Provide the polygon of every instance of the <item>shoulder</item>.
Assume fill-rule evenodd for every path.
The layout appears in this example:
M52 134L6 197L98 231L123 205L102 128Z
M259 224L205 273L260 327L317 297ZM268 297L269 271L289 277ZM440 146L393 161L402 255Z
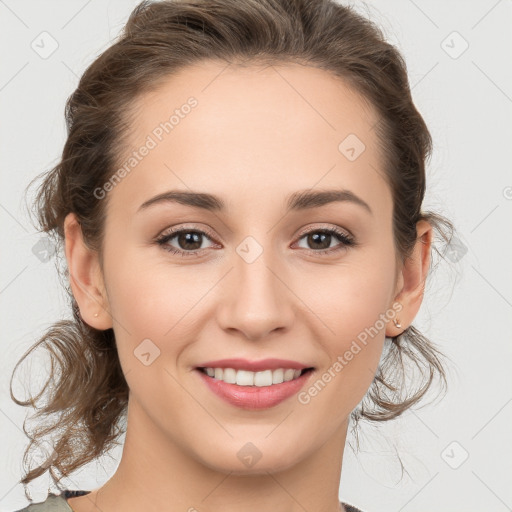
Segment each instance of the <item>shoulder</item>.
M60 495L56 495L50 492L48 496L44 501L30 504L24 508L13 512L73 512L66 500L69 498L86 494L91 491L78 491L64 490Z

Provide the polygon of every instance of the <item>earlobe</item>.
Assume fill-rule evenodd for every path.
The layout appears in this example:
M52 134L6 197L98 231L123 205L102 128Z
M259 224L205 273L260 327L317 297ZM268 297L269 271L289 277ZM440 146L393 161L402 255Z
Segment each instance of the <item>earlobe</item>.
M404 262L399 277L400 286L397 294L394 299L394 303L400 303L401 308L392 322L389 322L386 329L386 336L390 337L394 337L402 333L405 329L411 325L422 303L426 279L430 264L430 253L433 233L431 224L424 220L420 220L417 224L417 235L416 242L411 254Z
M69 271L69 277L71 289L80 311L80 315L84 322L97 330L104 330L112 327L111 316L110 314L97 252L90 249L84 243L81 227L74 214L70 213L66 217L64 223L65 245L65 254Z

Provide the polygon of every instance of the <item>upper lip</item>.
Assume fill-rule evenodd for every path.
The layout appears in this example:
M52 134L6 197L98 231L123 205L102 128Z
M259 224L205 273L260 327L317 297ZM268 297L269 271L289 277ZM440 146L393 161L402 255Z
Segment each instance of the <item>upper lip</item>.
M225 359L205 362L197 366L199 368L232 368L238 370L246 370L256 372L270 369L273 370L281 368L288 369L288 368L302 370L308 368L312 368L312 365L303 364L296 361L280 359L267 359L256 361L251 361L240 358L231 358L229 359Z

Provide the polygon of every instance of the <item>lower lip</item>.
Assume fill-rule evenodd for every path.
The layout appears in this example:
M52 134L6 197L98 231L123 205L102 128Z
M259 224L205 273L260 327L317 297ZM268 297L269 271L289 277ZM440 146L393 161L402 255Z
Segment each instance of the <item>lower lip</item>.
M237 407L245 409L265 409L275 406L299 392L314 371L311 370L307 371L296 379L269 386L241 386L234 384L225 383L224 381L210 377L198 368L197 371L210 390L227 402Z

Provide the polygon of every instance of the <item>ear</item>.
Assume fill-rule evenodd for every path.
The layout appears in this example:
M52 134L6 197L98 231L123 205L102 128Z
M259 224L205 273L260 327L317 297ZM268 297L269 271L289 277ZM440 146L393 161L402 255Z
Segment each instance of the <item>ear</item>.
M417 224L417 236L415 245L411 254L404 262L400 272L397 287L397 293L393 302L401 304L402 308L396 315L397 322L400 326L395 325L393 321L388 322L386 329L386 336L390 337L394 337L402 333L405 329L411 325L421 305L423 298L426 278L430 264L430 255L433 233L432 226L426 220L420 220Z
M69 273L70 284L73 295L78 305L82 319L93 328L100 330L105 330L112 327L111 317L108 306L108 302L101 270L98 253L88 248L84 242L81 227L76 218L75 214L71 213L66 216L64 223L65 251Z

